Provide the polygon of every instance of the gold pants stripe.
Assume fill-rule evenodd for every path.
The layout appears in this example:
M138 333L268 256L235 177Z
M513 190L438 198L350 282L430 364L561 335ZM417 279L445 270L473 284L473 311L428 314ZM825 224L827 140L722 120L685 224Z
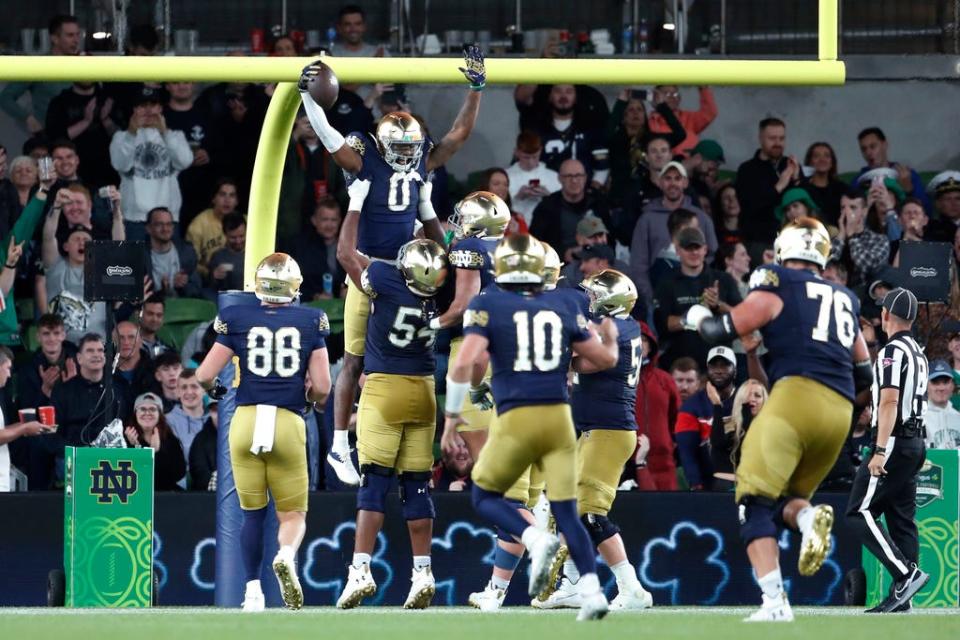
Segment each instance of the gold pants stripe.
M410 376L391 374L374 373L367 376L360 398L357 420L358 454L361 465L371 463L401 471L430 471L433 465L433 445L437 419L436 408L435 385L433 376Z
M736 500L745 495L763 496L775 500L786 495L809 499L832 468L850 429L853 408L851 402L830 388L811 379L797 376L780 379L774 386L767 402L751 425L743 441L741 459L737 470Z
M307 512L308 482L305 424L301 417L287 409L279 408L277 412L275 438L272 450L255 455L250 452L255 423L256 406L238 406L230 424L229 441L232 467L237 491L242 510L255 510L263 508L268 504L267 490L273 497L278 512Z

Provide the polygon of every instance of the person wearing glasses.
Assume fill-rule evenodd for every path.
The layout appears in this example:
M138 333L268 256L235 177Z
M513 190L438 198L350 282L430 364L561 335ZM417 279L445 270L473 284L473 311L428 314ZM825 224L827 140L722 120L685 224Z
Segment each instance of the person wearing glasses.
M154 449L154 491L177 491L183 489L177 483L186 476L186 464L181 443L173 433L166 421L162 407L162 400L156 394L148 392L137 397L134 404L134 411L124 430L125 437L130 447L149 447Z
M579 251L576 235L577 225L584 219L592 216L600 219L608 229L611 224L608 204L604 196L587 185L588 175L583 163L575 159L567 159L560 166L559 175L561 189L544 198L533 211L530 229L530 233L539 239L548 243L557 250L564 262L573 261L573 253Z

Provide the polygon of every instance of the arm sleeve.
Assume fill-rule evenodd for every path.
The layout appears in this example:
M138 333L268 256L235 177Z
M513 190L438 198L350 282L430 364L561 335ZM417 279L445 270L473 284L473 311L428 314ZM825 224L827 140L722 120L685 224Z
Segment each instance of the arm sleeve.
M673 112L664 102L655 107L656 113L660 115L666 123L670 130L666 135L669 143L672 149L683 143L687 136L687 132L683 125Z
M178 170L183 170L191 166L193 159L193 154L187 141L184 132L179 130L167 130L164 136L164 141L167 145L173 167Z
M484 251L478 247L473 238L467 238L459 242L449 253L449 261L450 265L456 268L472 270L482 270L484 265Z
M677 445L677 450L686 479L691 488L695 486L702 486L703 480L701 476L698 455L698 451L700 444L700 436L698 431L680 431L679 427L684 414L681 414L678 420L678 430L675 437Z
M902 370L906 367L905 354L902 350L890 345L886 345L878 354L876 364L875 379L880 389L891 388L899 388Z
M236 353L233 337L230 332L231 314L228 308L220 311L219 315L214 320L214 330L216 334L216 342L229 348Z
M117 131L112 138L109 149L111 162L114 169L118 172L122 174L130 172L133 168L136 148L136 136L126 131Z
M489 339L490 331L490 313L485 304L484 296L477 296L473 298L463 316L463 331L465 335L476 334Z
M708 87L704 87L699 90L700 107L698 111L694 112L688 112L690 124L696 133L700 133L715 119L718 114L718 110L712 90Z
M318 309L317 322L317 326L318 330L316 334L316 338L312 350L313 351L326 348L326 338L330 333L330 323L328 317L324 311Z

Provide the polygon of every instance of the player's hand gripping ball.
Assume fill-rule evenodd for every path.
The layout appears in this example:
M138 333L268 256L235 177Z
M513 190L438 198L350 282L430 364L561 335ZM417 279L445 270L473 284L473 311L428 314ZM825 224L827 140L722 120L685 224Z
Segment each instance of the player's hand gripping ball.
M308 93L317 105L324 109L329 109L336 103L339 93L339 82L332 69L321 60L317 60L303 69L298 85L299 91Z

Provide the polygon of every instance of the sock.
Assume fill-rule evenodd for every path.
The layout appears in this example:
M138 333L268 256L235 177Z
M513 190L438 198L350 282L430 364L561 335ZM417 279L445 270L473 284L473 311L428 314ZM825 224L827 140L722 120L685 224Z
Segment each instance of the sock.
M259 579L256 579L247 581L246 586L246 594L262 594L261 583Z
M572 584L577 584L580 578L580 574L573 559L568 558L564 563L563 568L563 574Z
M288 545L283 545L279 548L278 555L280 557L293 563L296 553L292 546Z
M799 511L796 517L797 527L801 533L807 532L811 530L815 513L815 510L813 506L807 506Z
M529 526L514 506L504 499L503 495L485 490L474 484L472 490L472 501L476 512L482 517L488 520L510 534L518 537L524 535Z
M332 448L334 452L345 452L349 450L348 430L334 430Z
M551 501L551 510L556 520L559 531L564 535L572 559L582 577L592 573L596 573L596 559L594 547L584 526L577 515L576 500L571 499L564 501Z
M267 507L256 510L243 510L240 540L246 582L259 580L264 555L263 540L264 523L267 513Z
M595 573L588 573L581 576L578 585L578 592L582 595L591 595L600 591L600 586L597 574Z
M494 575L491 579L491 583L494 588L505 591L509 586L509 581L498 577Z
M627 559L623 561L612 566L611 569L615 576L618 587L618 591L622 592L633 589L639 581L634 568Z
M515 571L522 557L512 554L498 545L495 551L494 567L511 572Z
M418 571L427 568L431 568L431 556L418 556L414 555L413 558L413 568Z
M359 567L363 565L369 565L371 561L371 557L370 554L362 553L354 553L353 556L352 565L355 567Z
M781 595L783 591L783 583L780 570L777 569L756 580L758 583L763 593L767 598L772 599Z

